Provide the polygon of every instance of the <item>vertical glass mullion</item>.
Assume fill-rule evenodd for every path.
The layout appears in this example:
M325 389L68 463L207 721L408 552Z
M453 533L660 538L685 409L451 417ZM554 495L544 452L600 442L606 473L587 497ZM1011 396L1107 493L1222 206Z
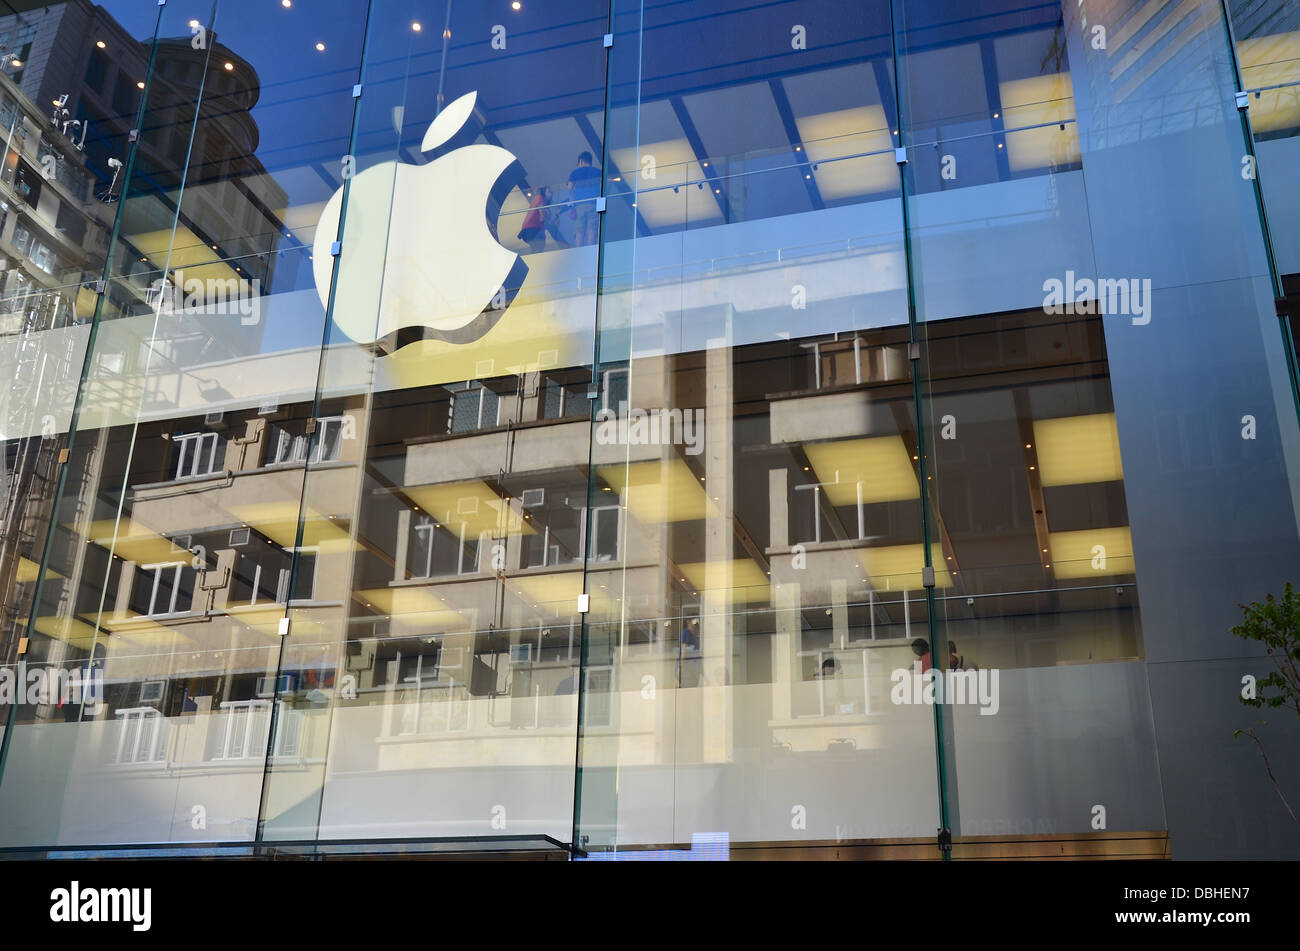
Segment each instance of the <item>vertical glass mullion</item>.
M913 411L916 422L916 447L920 510L922 523L923 579L925 586L927 637L933 669L938 670L937 659L948 655L940 653L932 546L934 539L931 493L929 489L928 460L931 455L927 439L924 387L922 376L924 344L917 314L917 288L919 283L911 234L909 180L907 158L909 127L904 116L904 67L900 54L900 31L905 29L903 10L906 0L890 0L891 59L893 66L895 119L897 126L897 146L904 158L898 164L899 173L902 240L904 256ZM951 857L951 823L949 797L951 724L945 722L945 702L935 702L933 706L934 748L939 814L938 843L944 862Z

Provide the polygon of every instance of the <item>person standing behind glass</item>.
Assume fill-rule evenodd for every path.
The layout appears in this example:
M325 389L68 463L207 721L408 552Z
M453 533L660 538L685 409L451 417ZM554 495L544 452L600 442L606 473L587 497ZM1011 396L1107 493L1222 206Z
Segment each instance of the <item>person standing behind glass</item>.
M594 199L599 196L601 187L601 172L593 166L593 157L590 152L584 151L578 156L577 166L570 175L567 183L572 197L576 204L572 213L575 220L574 238L573 242L576 247L597 242L597 220Z

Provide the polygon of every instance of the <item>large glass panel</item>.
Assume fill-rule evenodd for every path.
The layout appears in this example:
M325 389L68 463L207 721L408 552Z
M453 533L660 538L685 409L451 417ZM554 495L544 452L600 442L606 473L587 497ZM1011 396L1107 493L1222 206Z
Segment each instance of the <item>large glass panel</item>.
M1109 836L1169 831L1174 848L1201 835L1187 816L1166 816L1162 785L1204 764L1191 744L1155 751L1162 726L1189 715L1172 675L1212 695L1215 672L1189 661L1225 655L1236 604L1280 587L1282 568L1297 561L1293 490L1295 420L1254 197L1240 174L1244 145L1232 93L1232 61L1218 4L1099 2L1003 5L995 16L972 21L951 3L905 0L899 20L912 273L924 336L924 403L933 543L958 582L938 600L932 647L946 676L950 819L959 835ZM1207 735L1232 742L1223 709L1236 698L1226 686L1196 715Z
M933 836L938 814L932 709L890 703L891 672L914 659L912 642L926 632L921 524L897 168L888 7L795 1L765 6L715 0L684 6L665 3L617 3L605 172L610 203L602 244L602 290L598 346L602 401L594 426L592 497L619 506L629 546L613 558L602 556L599 521L590 524L587 589L590 593L578 833L588 850L708 843L713 849L793 840L805 843Z
M57 103L94 179L87 192L115 225L98 300L98 315L64 464L58 467L58 499L41 565L26 664L93 677L97 695L70 699L50 689L17 705L0 791L0 838L6 845L187 840L240 840L255 835L265 758L282 754L267 741L277 685L278 634L295 548L304 461L295 442L316 391L324 311L312 282L313 244L319 211L341 181L366 12L365 0L344 0L317 12L246 0L220 0L202 10L138 4L59 4L37 17L38 43L54 45L42 79L24 77L24 88Z
M355 174L322 214L332 229L344 217L327 340L310 435L294 592L312 572L330 607L295 602L279 670L277 736L302 737L295 757L271 762L263 811L266 839L424 836L473 838L543 834L565 843L571 838L581 629L578 607L585 557L616 558L627 544L615 505L587 500L596 273L596 213L604 100L607 3L593 0L561 5L374 0L371 10L353 155ZM330 251L322 224L316 260ZM598 526L587 550L586 523Z

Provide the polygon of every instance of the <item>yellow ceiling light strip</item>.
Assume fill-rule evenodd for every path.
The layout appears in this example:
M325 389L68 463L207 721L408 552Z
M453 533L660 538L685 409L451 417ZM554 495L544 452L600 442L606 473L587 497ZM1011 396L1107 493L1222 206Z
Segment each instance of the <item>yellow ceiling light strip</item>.
M1075 109L1069 73L1058 73L1000 83L999 89L1002 106L1004 128L1010 130L1005 135L1009 166L1013 172L1079 162L1081 154L1075 120Z
M402 491L437 523L459 536L463 525L466 540L476 540L482 533L497 537L535 534L534 528L511 503L502 498L482 480L470 480L463 482L407 487Z
M609 496L614 495L621 499L629 514L643 524L661 524L718 517L719 510L705 490L704 486L679 457L664 460L653 460L616 466L603 466L598 469L598 477L611 486L611 492L597 492L593 503L599 507Z
M906 545L859 549L857 552L873 586L879 592L923 589L924 548L921 544ZM931 544L931 560L935 570L935 583L938 588L952 588L952 580L945 563L940 544Z
M636 191L637 210L649 227L660 228L709 221L721 221L721 209L705 172L686 138L650 143L642 143L638 149L613 149L610 154L618 168L627 170L629 179L635 174L635 183L629 182ZM675 193L672 186L682 186Z
M860 500L866 504L919 498L919 487L913 464L902 438L897 435L806 445L804 449L823 492L835 507L854 505Z
M1135 574L1135 566L1129 527L1111 527L1074 531L1049 533L1049 540L1052 569L1057 579L1072 579L1102 576Z
M432 632L446 633L467 630L468 620L460 613L451 609L430 588L422 587L364 589L354 592L353 598L371 610L378 610L393 618L410 621L417 621Z
M1300 83L1300 32L1289 32L1243 40L1238 45L1238 55L1246 89ZM1251 125L1255 133L1300 127L1300 85L1290 85L1285 88L1264 90L1249 99L1249 112Z
M805 174L811 174L823 199L830 200L897 190L898 174L893 151L897 143L880 104L796 117L796 123L804 152L810 162L819 165L814 169L810 168ZM860 157L845 159L841 157L851 155Z
M729 603L763 602L770 599L770 580L756 562L747 558L734 560L690 563L678 565L683 575L696 591L709 595L717 595L720 591Z
M1123 476L1116 417L1111 413L1036 420L1032 423L1041 481L1045 487L1121 480Z

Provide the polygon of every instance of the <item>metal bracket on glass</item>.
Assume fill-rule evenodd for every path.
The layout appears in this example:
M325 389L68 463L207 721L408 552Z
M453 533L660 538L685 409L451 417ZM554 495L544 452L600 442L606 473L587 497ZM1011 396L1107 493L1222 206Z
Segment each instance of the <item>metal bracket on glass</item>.
M590 593L582 593L578 595L577 612L581 614L589 613L590 603Z
M67 447L60 449L57 461L60 465L68 463L70 451Z
M614 43L614 37L612 33L607 33L603 35L603 48L611 48Z
M362 84L358 83L353 86L352 91L352 97L355 99L360 97L362 93Z
M278 634L282 637L288 635L290 628L290 618L286 617L279 618L278 629Z
M29 638L25 636L19 639L17 654L21 656L27 653L29 646Z
M938 830L937 843L941 853L950 853L952 850L952 834L950 829L944 827Z
M317 420L313 416L307 419L305 426L305 433L310 434L315 433Z
M600 196L595 199L596 203L595 211L598 213L602 213L606 211L607 202L605 196Z
M99 279L94 282L94 292L97 294L103 294L106 289L106 283L103 279Z
M342 246L342 242L337 240L331 243L331 255L336 257L341 254Z
M920 343L915 341L908 344L908 360L919 360L921 356Z
M907 164L908 160L906 147L898 147L894 149L896 163L900 165Z
M139 133L139 129L130 129L128 138L129 142L134 142L138 141Z
M930 588L935 587L935 572L933 566L924 566L922 572L923 587Z
M1247 109L1249 105L1249 94L1246 92L1238 92L1235 97L1236 107L1240 110Z

